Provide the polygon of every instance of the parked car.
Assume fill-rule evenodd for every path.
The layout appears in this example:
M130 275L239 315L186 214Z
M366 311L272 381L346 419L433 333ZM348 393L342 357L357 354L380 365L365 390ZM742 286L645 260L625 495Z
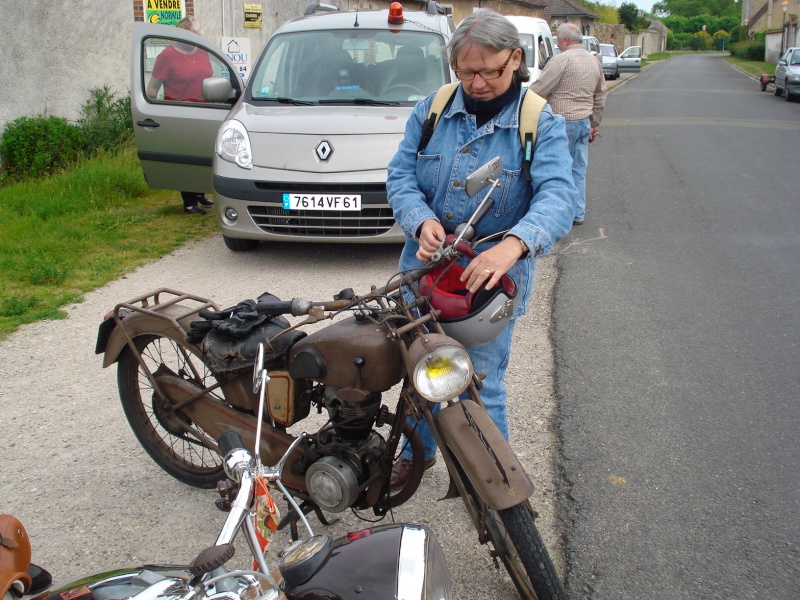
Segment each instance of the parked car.
M617 61L618 53L616 46L612 44L599 44L600 50L600 54L602 59L603 71L606 78L614 80L618 79L620 75Z
M784 95L787 101L791 101L791 98L795 95L800 95L800 47L792 47L787 49L783 56L781 57L775 70L774 95L779 96Z
M402 242L405 238L388 205L385 183L387 165L402 139L406 122L417 102L454 78L444 51L455 27L450 16L437 4L429 1L426 12L405 12L393 4L389 10L315 12L286 22L270 37L245 84L226 55L204 38L174 27L136 23L133 30L131 101L138 154L149 187L213 193L215 210L227 248L237 251L253 250L261 240L368 243ZM172 44L187 44L208 52L214 74L203 81L203 102L180 102L146 97L145 90L157 55Z
M554 54L555 46L549 25L544 19L524 16L505 16L515 26L519 32L521 44L525 51L526 63L531 75L528 85L538 79L545 64Z
M586 49L594 54L599 55L600 51L599 42L596 37L592 36L585 36L585 34L582 38L582 43Z
M620 73L625 72L640 72L641 68L642 52L642 46L633 46L627 48L618 56L617 61L618 69Z

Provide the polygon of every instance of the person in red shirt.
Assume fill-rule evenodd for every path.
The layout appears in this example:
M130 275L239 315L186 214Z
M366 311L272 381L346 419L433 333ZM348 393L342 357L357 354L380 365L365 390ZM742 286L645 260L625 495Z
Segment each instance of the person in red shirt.
M163 100L168 101L191 102L203 102L202 87L203 80L214 75L207 51L194 45L175 41L171 46L167 46L156 58L151 77L147 85L146 94L149 99L156 99L163 86ZM198 205L211 206L214 202L200 192L181 191L185 212L191 214L206 214L205 210ZM195 17L187 16L178 23L176 27L202 35L199 23Z

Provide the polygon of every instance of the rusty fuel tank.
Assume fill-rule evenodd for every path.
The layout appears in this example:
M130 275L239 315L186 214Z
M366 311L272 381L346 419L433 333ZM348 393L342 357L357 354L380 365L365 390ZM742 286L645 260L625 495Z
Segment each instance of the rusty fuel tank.
M350 317L339 321L298 341L291 349L289 372L294 379L310 379L339 388L353 387L375 392L385 391L401 380L405 373L405 367L399 345L403 342L392 338L387 327L367 320Z

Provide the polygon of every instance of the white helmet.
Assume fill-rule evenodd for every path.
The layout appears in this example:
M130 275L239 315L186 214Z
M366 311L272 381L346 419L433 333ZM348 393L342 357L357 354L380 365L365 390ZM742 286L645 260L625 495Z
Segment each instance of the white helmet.
M466 289L465 282L459 281L464 268L454 262L439 267L418 281L418 290L421 295L429 298L429 305L440 312L438 320L447 335L455 339L466 347L473 347L485 344L497 337L509 323L516 311L519 300L516 283L509 275L504 274L497 285L491 290L481 289L474 294Z

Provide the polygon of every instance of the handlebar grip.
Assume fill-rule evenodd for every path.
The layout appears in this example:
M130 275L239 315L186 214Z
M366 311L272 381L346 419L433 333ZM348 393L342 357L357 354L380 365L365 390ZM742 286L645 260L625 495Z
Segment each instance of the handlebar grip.
M217 442L221 455L226 456L230 451L244 448L244 444L242 438L237 432L231 431L227 431L221 435Z
M292 310L292 303L291 299L286 301L264 302L258 302L255 308L258 313L275 316L287 314L291 314Z

